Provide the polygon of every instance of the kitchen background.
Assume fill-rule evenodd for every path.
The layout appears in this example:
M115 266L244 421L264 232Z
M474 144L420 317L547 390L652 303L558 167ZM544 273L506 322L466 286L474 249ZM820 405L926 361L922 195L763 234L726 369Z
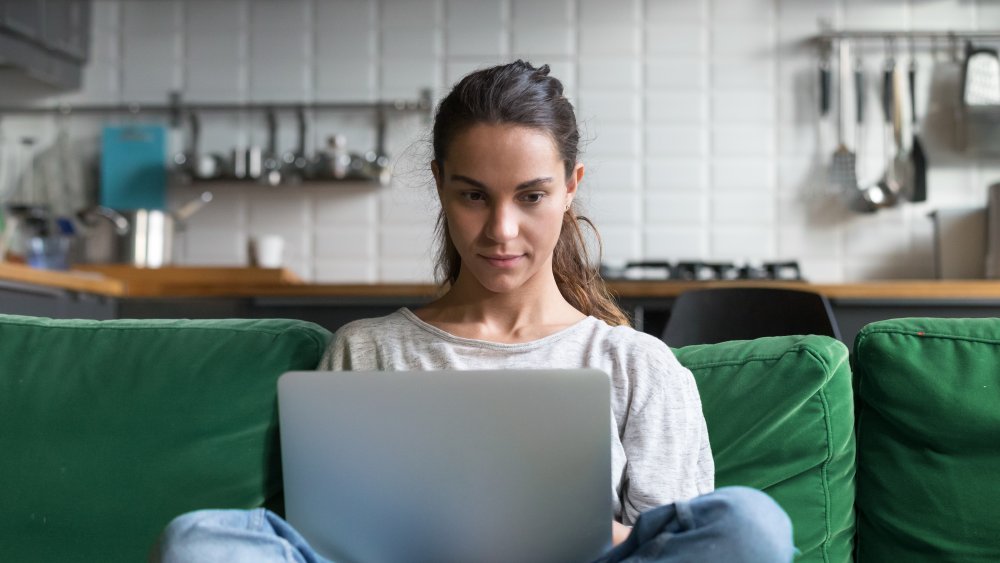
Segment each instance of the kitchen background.
M517 58L550 65L577 108L586 141L582 158L587 167L582 203L601 231L607 264L636 260L799 261L804 278L819 282L934 277L931 210L986 205L987 186L1000 180L1000 161L978 158L958 148L954 118L959 99L960 60L948 55L948 43L918 49L917 111L929 155L928 200L862 214L848 210L840 195L829 193L826 167L836 146L836 113L821 119L818 94L819 53L811 38L821 32L821 19L836 29L920 29L967 30L1000 28L1000 2L947 0L462 0L152 1L94 1L90 53L80 92L57 94L3 72L0 99L3 104L165 103L171 90L192 102L298 102L416 100L421 89L431 88L434 101L468 70ZM429 169L428 120L425 114L390 114L386 147L395 167L389 187L361 182L311 182L293 186L211 183L214 198L178 237L177 262L190 265L245 265L248 237L275 233L285 239L285 263L304 279L319 282L431 281L431 238L436 210ZM103 124L149 121L151 116L0 116L0 142L9 161L26 151L40 154L65 130L76 159L94 158ZM881 43L873 41L861 52L868 79L868 107L858 173L861 183L875 182L884 171L878 77L886 56ZM266 125L260 112L202 114L201 150L224 152L265 141ZM306 150L320 149L331 134L342 134L352 150L369 150L376 142L371 111L311 111ZM296 142L295 118L282 115L279 123L278 150L290 150ZM207 186L172 184L168 192L173 206L196 197ZM58 205L85 205L86 181L69 180L75 190ZM187 131L177 129L170 137L171 151L182 151ZM898 59L909 61L908 43L900 41ZM86 177L85 166L65 166L69 173Z

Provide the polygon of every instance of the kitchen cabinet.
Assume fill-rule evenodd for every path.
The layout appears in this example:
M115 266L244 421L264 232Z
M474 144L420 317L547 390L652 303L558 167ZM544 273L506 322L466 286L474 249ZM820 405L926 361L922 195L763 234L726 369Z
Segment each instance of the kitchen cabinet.
M40 0L31 2L20 0L0 0L0 65L16 68L37 80L58 88L73 89L80 87L83 67L89 57L91 4L90 0Z

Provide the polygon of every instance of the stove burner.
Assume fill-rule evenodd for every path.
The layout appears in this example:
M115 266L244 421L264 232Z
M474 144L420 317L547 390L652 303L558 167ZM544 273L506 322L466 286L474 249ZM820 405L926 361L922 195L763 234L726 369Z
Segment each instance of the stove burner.
M624 267L615 268L605 265L601 265L601 273L604 278L610 280L620 279L700 281L737 280L802 280L800 267L797 261L771 262L749 262L739 265L729 262L682 261L674 263L666 261L636 261L626 263Z

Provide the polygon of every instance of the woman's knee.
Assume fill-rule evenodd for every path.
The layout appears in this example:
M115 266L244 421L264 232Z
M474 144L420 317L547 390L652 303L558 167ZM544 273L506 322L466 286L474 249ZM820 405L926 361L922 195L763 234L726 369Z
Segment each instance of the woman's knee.
M716 524L725 528L724 536L738 545L739 551L750 556L745 560L768 561L791 561L795 550L792 537L792 527L790 519L783 509L768 495L755 489L744 487L724 487L703 498L706 502L706 509L711 512Z

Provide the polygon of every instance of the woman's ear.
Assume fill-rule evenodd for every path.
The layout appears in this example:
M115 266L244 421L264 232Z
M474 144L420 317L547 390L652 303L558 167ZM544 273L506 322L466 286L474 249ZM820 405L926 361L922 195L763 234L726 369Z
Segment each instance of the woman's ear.
M584 165L581 163L577 163L572 172L567 179L566 186L567 190L567 194L570 198L574 197L579 184L584 176Z

